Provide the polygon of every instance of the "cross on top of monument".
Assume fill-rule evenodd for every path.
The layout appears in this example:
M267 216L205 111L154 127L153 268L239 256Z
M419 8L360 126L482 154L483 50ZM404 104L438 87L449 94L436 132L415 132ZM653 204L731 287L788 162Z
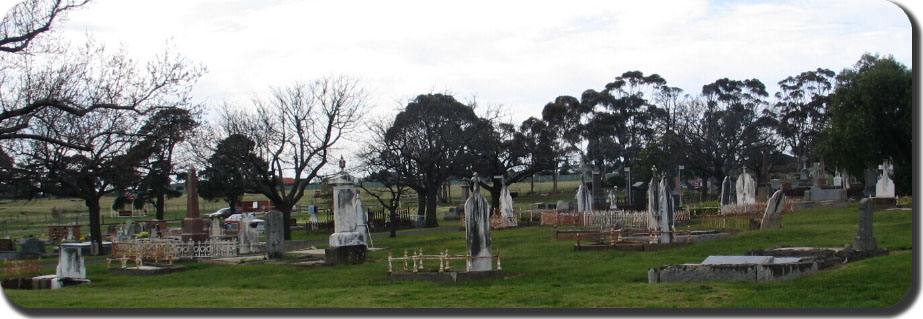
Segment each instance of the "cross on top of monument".
M889 162L889 160L885 159L881 165L878 165L878 169L882 171L882 175L888 175L890 172L892 168Z
M655 177L657 176L657 170L656 165L653 165L652 168L652 176Z

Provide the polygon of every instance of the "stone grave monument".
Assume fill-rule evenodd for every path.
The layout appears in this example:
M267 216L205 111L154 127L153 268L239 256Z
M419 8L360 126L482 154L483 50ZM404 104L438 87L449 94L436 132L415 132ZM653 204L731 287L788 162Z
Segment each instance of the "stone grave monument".
M893 167L888 160L884 160L882 164L877 167L881 172L877 179L877 182L875 188L875 197L882 198L891 198L895 197L895 186L891 176L893 173Z
M239 221L237 237L238 235L238 250L239 254L245 254L260 253L259 232L256 227L253 227L254 221L250 214L245 213Z
M182 233L181 237L184 242L202 242L208 239L208 235L205 231L205 225L204 220L200 218L197 190L197 178L195 168L190 168L187 180L187 184L186 188L187 192L187 217L182 220Z
M333 203L335 226L335 231L329 238L330 247L325 249L325 263L329 265L337 265L360 264L366 262L368 248L359 228L359 213L356 208L355 178L345 171L345 160L341 157L339 164L341 170L327 181L333 188Z
M659 218L661 201L660 197L661 195L660 186L657 180L657 172L656 167L652 167L652 178L648 184L647 205L647 209L649 221L648 226L650 230L656 230L660 229L660 222Z
M769 199L760 225L760 229L767 229L779 227L779 223L784 206L785 197L783 190L777 190Z
M733 205L734 201L731 195L731 183L729 177L730 176L726 176L722 183L719 204L721 206Z
M505 181L501 181L502 187L500 197L500 207L501 227L505 228L510 227L514 227L518 226L518 221L514 213L512 196L511 196L508 185L506 185Z
M742 172L738 177L736 183L737 205L747 205L756 203L756 184L752 176L748 173L745 167Z
M470 258L467 262L469 271L489 271L493 270L491 262L491 252L490 248L491 244L490 227L490 207L483 195L480 194L480 187L478 183L478 179L476 172L472 178L473 191L471 195L468 199L465 204L466 239L468 255L475 258Z
M282 259L284 255L284 220L282 212L275 210L268 212L266 219L267 224L266 235L266 246L268 258L273 259Z
M592 211L592 205L593 201L591 192L586 185L583 176L581 176L581 180L575 197L577 205L577 210L581 212L588 212Z
M29 237L24 239L20 245L21 249L20 256L24 259L37 259L41 258L46 251L45 243L38 239L34 237Z
M859 207L859 217L858 232L853 242L853 249L860 251L874 251L878 250L877 242L873 235L874 212L872 204L869 199L861 199Z
M672 233L666 233L674 230L674 202L668 181L666 177L662 177L658 189L660 202L658 208L659 221L658 223L661 231L666 232L661 234L660 239L660 243L668 243L672 242Z

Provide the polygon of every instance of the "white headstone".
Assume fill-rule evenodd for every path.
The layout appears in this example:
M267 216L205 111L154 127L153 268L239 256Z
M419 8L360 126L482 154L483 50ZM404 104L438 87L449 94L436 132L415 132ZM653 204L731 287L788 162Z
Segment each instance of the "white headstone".
M490 206L484 196L480 194L480 187L476 173L472 178L473 189L471 194L465 204L466 239L468 256L479 258L472 258L467 261L469 271L488 271L492 270L491 256L490 215Z
M359 227L359 223L355 197L356 197L354 186L355 179L345 171L341 171L332 178L329 182L333 187L334 200L333 204L334 212L334 223L335 231L329 238L330 247L335 247L359 245L364 245Z
M590 212L592 209L592 196L591 192L586 185L583 179L581 179L576 195L577 210L581 212Z
M259 243L259 232L255 227L251 227L251 225L254 221L250 214L245 213L239 221L238 228L238 250L240 254L255 253L259 251L254 245Z
M59 263L56 269L56 276L62 278L86 279L86 270L84 258L82 255L82 249L90 247L91 243L62 243L59 250Z
M368 215L365 210L362 203L360 193L356 190L354 206L356 211L357 225L357 229L360 234L360 239L359 237L360 244L368 246L371 237L370 230L368 226Z
M738 205L755 204L756 202L756 183L752 176L744 169L742 173L739 176L736 183L737 203Z
M660 198L661 194L659 181L657 179L656 168L654 168L651 180L648 184L648 203L647 208L649 221L648 222L648 228L651 230L660 230L660 215L661 211L660 208L661 202Z
M893 168L888 160L884 160L882 164L877 167L881 172L877 179L875 197L886 198L891 198L895 197L895 186L893 181L890 176L892 173Z
M670 191L668 182L666 177L663 177L660 182L658 192L659 190L659 226L661 231L665 232L672 231L674 226L673 215L674 217L672 192ZM670 243L672 237L670 233L663 233L660 237L660 243Z
M501 227L513 227L518 225L518 221L515 216L513 206L513 202L508 186L503 182L501 190L500 199Z

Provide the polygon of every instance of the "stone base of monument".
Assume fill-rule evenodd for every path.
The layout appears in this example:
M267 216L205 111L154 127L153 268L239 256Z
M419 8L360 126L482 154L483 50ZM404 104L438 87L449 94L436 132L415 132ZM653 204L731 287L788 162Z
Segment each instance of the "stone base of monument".
M873 211L884 210L897 207L897 197L872 197L868 200L873 206Z
M821 209L838 209L847 208L849 204L847 201L831 200L826 201L808 201L792 202L792 212L799 211Z
M156 275L162 275L186 270L185 267L178 265L156 264L152 264L145 264L139 267L113 268L108 269L108 274L131 275L143 276Z
M325 264L335 266L344 265L361 264L367 262L367 254L368 248L364 245L351 245L349 246L342 246L327 248L324 250L325 254Z
M388 279L395 281L402 281L406 280L417 281L446 282L472 282L488 280L496 280L503 279L506 275L503 270L491 270L489 271L482 271L460 272L453 271L439 272L419 272L401 271L393 272L388 274Z
M830 267L858 260L885 255L889 253L886 249L858 250L847 248L787 247L750 250L746 256L709 256L706 260L699 264L666 265L661 267L649 269L649 283L676 282L737 281L743 281L762 282L792 279L811 274Z
M65 277L59 277L55 275L45 275L43 276L29 277L11 278L3 279L2 284L2 289L57 289L69 286L91 283L91 281L87 279L76 279Z
M237 265L252 262L260 262L265 261L269 258L264 254L255 254L251 255L247 255L241 256L220 258L206 259L200 260L204 262L223 264L233 265Z
M650 252L658 251L692 245L693 244L733 236L730 233L713 230L704 230L702 231L693 231L690 239L684 234L675 234L675 240L671 243L650 243L650 237L645 235L622 237L622 240L614 245L610 243L590 242L581 242L579 246L575 245L574 250L579 251L610 250L627 251Z

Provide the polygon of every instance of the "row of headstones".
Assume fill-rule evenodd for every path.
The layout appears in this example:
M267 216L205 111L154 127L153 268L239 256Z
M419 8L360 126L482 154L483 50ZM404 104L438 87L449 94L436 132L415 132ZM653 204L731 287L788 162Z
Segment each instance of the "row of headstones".
M726 176L723 181L719 199L719 203L721 206L734 205L734 204L739 205L756 204L756 183L753 177L748 173L746 169L744 169L737 179L734 188L735 193L733 195L732 193L730 176ZM736 193L736 202L734 199Z

